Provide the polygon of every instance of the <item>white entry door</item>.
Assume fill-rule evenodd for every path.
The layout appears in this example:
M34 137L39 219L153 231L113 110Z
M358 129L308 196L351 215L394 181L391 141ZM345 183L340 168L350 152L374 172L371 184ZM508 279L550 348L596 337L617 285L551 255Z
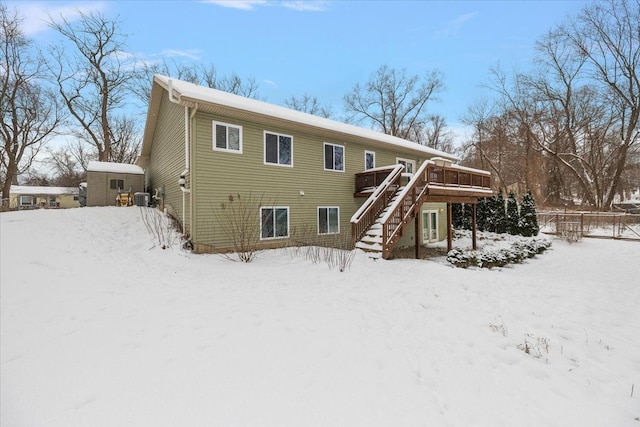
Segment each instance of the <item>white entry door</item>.
M438 241L438 210L429 210L427 211L422 211L422 225L423 243L429 243Z

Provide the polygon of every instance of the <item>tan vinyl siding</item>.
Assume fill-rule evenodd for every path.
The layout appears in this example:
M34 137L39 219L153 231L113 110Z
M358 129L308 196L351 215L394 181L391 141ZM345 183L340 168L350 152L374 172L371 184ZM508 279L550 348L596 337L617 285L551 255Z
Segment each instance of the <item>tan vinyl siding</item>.
M222 203L228 203L229 194L245 196L250 193L257 198L263 197L263 205L286 206L290 208L290 228L310 228L317 235L317 206L340 206L340 231L350 236L351 231L350 218L365 199L353 197L355 174L364 170L364 151L376 152L376 167L395 164L396 157L412 158L409 154L374 148L361 142L328 139L282 126L255 123L202 112L196 114L193 125L194 149L192 155L194 171L192 182L194 194L194 244L201 249L208 245L207 250L229 249L220 227L215 224L214 209L219 209ZM264 131L293 136L292 149L293 167L264 164ZM213 151L212 124L213 120L243 127L242 154ZM345 148L345 172L324 171L323 142L341 145ZM262 241L263 246L272 246L279 241Z
M178 182L181 173L185 170L184 123L184 107L170 102L166 91L163 91L154 137L154 141L150 156L150 162L147 166L148 174L148 191L153 195L158 190L164 189L164 207L173 215L188 229L189 217L188 213L189 205L189 194L186 194L186 215L182 212L183 200L183 195ZM189 181L186 186L189 187Z

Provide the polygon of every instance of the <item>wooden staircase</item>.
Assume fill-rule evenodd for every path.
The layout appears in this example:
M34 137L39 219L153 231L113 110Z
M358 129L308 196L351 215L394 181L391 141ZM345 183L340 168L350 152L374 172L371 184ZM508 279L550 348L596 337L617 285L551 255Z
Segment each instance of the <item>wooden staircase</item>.
M409 180L406 186L401 186L404 167L400 164L394 168L351 219L354 246L368 252L371 258L388 258L402 236L405 226L414 219L425 200L428 188L426 174L428 162L424 162L418 170Z
M391 206L400 196L400 194L404 187L399 187L390 200L391 203L385 207L374 222L366 231L363 237L355 243L355 247L367 252L370 258L382 258L384 251L382 234L383 236L383 221Z

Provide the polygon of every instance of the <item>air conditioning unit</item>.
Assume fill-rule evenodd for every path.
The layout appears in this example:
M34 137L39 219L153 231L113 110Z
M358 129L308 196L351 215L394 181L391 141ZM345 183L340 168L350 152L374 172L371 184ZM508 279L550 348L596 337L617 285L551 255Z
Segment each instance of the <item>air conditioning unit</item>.
M143 207L149 206L150 197L150 193L137 192L134 194L134 198L136 206L145 206Z

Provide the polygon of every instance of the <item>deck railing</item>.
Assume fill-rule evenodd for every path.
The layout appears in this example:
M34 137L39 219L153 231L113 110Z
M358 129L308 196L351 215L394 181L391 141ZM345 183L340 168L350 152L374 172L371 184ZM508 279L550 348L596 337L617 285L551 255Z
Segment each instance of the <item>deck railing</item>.
M465 169L455 168L433 165L429 165L427 169L428 184L436 184L453 187L478 187L486 189L491 189L491 180L490 175L466 170Z

